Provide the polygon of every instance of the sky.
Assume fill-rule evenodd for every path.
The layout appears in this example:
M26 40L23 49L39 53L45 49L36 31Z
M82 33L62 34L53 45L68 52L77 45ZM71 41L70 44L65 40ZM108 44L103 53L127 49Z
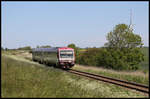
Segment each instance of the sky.
M106 35L111 31L112 31L117 24L130 24L130 14L132 10L132 21L134 32L135 34L139 34L142 38L144 46L149 46L149 9L149 5L147 1L133 2L128 1L120 2L115 1L111 2L97 1L93 2L89 1L76 2L69 2L65 1L61 2L47 1L43 2L31 1L33 2L21 1L20 2L16 1L11 2L9 1L1 1L1 29L2 27L1 34L1 43L3 48L8 48L12 49L26 46L30 46L34 49L36 46L49 45L53 47L67 46L69 44L74 43L78 47L84 48L87 47L102 47L107 42Z

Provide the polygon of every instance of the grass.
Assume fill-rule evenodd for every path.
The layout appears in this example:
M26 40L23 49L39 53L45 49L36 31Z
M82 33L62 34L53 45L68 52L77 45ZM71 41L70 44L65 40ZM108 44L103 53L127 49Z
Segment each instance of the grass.
M1 88L2 93L1 94L3 98L6 97L30 97L28 98L35 97L33 98L38 97L38 98L42 97L59 98L59 97L66 98L73 98L78 97L76 98L87 97L97 97L101 98L112 97L149 97L138 92L125 89L118 86L97 81L74 75L55 68L32 62L28 60L24 59L20 57L16 57L15 55L2 54L2 77L1 84L2 90Z
M143 47L141 50L144 55L144 61L140 63L140 67L141 65L140 69L145 71L146 72L150 71L149 70L149 47Z
M78 70L79 70L91 73L93 73L106 76L120 79L128 81L142 84L149 85L149 76L148 72L147 74L142 73L144 72L138 71L133 72L121 71L109 70L107 69L95 67L85 66L77 65L72 68Z

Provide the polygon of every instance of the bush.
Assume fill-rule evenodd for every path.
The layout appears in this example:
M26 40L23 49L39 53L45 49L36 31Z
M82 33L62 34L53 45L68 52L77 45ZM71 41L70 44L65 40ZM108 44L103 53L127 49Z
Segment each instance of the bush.
M89 48L83 53L79 53L77 59L76 58L76 63L84 65L86 65L99 66L97 67L101 66L107 68L109 68L117 70L137 70L139 67L138 63L139 64L144 59L142 54L139 52L138 48L130 49L127 50L126 48L121 50L119 49L97 48Z
M90 65L97 66L98 64L97 60L98 62L98 57L99 49L97 48L89 48L83 53L79 53L77 59L76 63L77 63L85 65Z

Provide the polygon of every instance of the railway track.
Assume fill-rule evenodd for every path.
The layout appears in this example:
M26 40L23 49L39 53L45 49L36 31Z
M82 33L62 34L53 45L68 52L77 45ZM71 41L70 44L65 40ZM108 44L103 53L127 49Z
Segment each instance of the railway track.
M147 94L149 93L149 86L143 85L144 84L139 84L135 83L122 80L116 79L109 77L98 75L94 74L81 71L70 69L66 71L68 72L79 75L94 79L101 81L107 82L113 84L121 86L127 88L136 90Z

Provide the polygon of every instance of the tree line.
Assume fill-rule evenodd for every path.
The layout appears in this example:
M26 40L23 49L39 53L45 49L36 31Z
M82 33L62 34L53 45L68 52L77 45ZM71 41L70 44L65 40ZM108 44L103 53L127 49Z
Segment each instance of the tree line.
M28 51L32 50L31 46L23 46L25 47L20 47L15 49L11 49L5 48L5 49L2 47L1 46L1 50L7 50L5 51L10 50L30 50ZM41 46L37 45L36 48L50 48L52 46L48 45L43 45Z

